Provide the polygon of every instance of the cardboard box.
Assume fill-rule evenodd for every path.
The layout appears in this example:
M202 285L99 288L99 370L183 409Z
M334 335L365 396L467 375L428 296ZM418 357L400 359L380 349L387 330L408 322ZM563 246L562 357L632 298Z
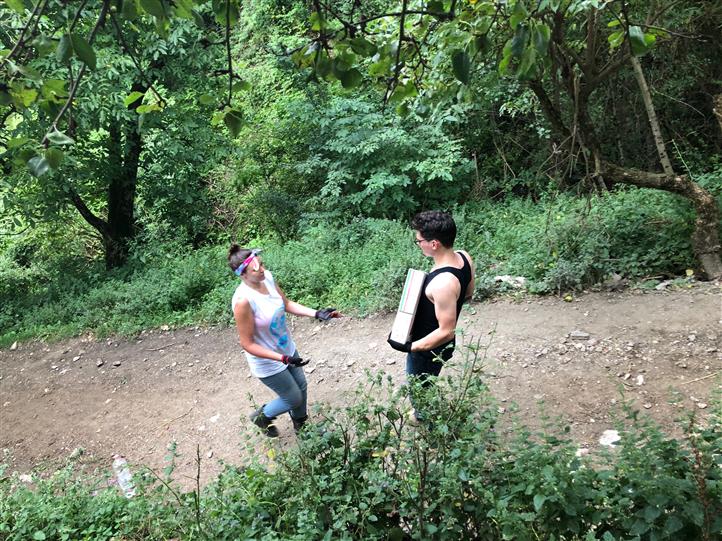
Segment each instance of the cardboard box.
M409 269L407 275L396 316L391 331L391 339L398 342L403 343L409 340L413 323L420 298L423 293L422 290L425 279L427 273L416 269Z

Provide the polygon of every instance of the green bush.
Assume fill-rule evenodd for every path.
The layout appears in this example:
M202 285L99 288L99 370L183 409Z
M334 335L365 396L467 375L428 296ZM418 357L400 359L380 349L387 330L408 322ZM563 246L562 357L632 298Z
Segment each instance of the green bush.
M500 290L493 277L506 274L526 277L530 292L560 292L594 285L614 272L630 278L680 276L695 265L690 243L694 213L685 199L653 190L627 189L585 199L562 195L537 202L519 198L498 202L469 203L453 209L459 231L456 245L469 251L477 265L477 299ZM0 273L0 345L31 336L59 336L86 331L132 333L151 326L231 322L230 299L238 281L226 267L226 245L193 250L180 243L156 240L136 247L127 266L107 273L97 263L85 264L74 255L30 259L26 268L5 256ZM283 242L280 234L248 243L265 248L264 258L289 298L311 306L329 305L362 314L394 309L408 268L429 269L430 263L412 242L412 233L405 222L358 217L341 225L317 215L307 215L298 224L297 238ZM721 175L709 175L699 180L722 199ZM293 227L289 221L281 230Z
M358 98L334 98L318 121L318 136L311 146L309 156L297 166L298 173L305 178L315 178L318 192L310 201L311 207L334 215L341 221L352 215L381 218L409 216L421 206L450 205L462 200L471 186L471 164L463 155L460 141L444 133L439 125L407 119L400 121L396 115L379 112L374 103Z
M144 328L168 324L191 324L199 318L199 314L220 314L221 309L209 310L205 305L209 298L216 300L213 292L228 285L233 279L224 262L224 248L207 248L194 251L172 252L152 256L142 264L132 263L125 268L108 273L68 272L61 278L21 300L15 298L9 305L21 313L20 319L0 319L4 324L2 341L7 342L16 339L23 332L39 335L58 335L75 334L88 330L101 334L137 332Z
M459 246L465 247L477 260L481 281L495 275L511 274L525 277L531 281L531 290L538 292L557 292L592 285L613 272L632 278L654 275L670 276L683 275L686 269L694 268L694 259L690 242L694 220L691 205L683 198L659 191L627 188L585 200L569 196L562 196L536 203L530 200L514 199L501 204L487 202L467 205L457 212L460 231ZM722 185L722 174L715 179ZM705 177L704 181L712 184L713 180Z
M345 408L317 410L299 437L298 446L281 453L267 466L255 460L243 467L229 467L202 492L181 493L170 479L160 484L145 472L135 476L138 494L127 500L117 490L66 469L47 479L37 479L32 489L13 477L2 476L0 483L0 538L5 540L44 539L226 539L297 540L319 539L530 540L638 541L694 539L719 541L722 536L722 403L718 399L708 424L685 419L683 439L673 439L628 407L618 427L622 437L617 449L579 459L565 429L551 425L536 433L498 416L498 408L483 382L483 352L467 343L433 386L423 388L415 383L396 388L383 373L371 375ZM407 398L411 395L427 419L419 426L410 426ZM270 456L256 448L252 456Z
M279 245L270 245L265 256L266 262L288 295L299 302L314 305L334 305L344 308L352 308L365 313L387 309L394 307L409 267L421 268L426 265L412 241L412 235L406 226L397 222L371 219L358 219L341 228L328 224L320 224L309 227L301 240Z

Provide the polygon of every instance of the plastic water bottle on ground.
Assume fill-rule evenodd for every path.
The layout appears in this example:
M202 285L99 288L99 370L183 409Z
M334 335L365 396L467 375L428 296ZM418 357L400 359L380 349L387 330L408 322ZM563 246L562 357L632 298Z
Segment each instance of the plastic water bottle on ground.
M115 473L118 485L126 497L130 498L136 495L131 473L126 460L122 455L117 454L113 456L113 469Z

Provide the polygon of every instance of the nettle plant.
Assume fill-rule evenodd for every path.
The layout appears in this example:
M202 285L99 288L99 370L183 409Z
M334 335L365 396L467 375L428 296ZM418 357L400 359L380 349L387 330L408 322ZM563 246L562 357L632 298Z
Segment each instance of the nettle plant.
M618 425L622 438L617 449L580 458L565 428L550 423L539 431L529 431L516 418L500 416L498 406L485 384L485 349L477 342L466 342L433 386L397 385L384 373L371 374L344 408L322 408L298 438L298 446L277 454L268 442L253 445L255 460L243 467L228 467L211 486L184 493L173 487L171 465L164 476L138 475L138 495L128 501L116 490L83 485L68 474L37 482L34 490L6 476L0 484L0 533L4 539L118 538L255 539L364 539L605 540L722 540L722 404L718 396L713 414L705 424L688 417L682 439L671 438L627 405ZM426 417L420 425L409 424L409 396Z
M284 505L269 514L269 521L282 537L300 531L313 538L386 539L719 539L722 520L720 453L722 433L718 414L704 427L689 421L684 440L673 440L629 409L618 426L623 435L620 448L603 456L580 460L565 428L550 424L541 432L531 432L519 422L499 417L498 406L486 387L483 369L484 347L468 343L456 354L464 360L454 361L432 387L413 385L394 387L387 376L375 374L346 409L324 412L321 422L304 434L297 451L280 456L276 473L285 479L282 486ZM419 426L409 425L409 395L424 410L427 420Z

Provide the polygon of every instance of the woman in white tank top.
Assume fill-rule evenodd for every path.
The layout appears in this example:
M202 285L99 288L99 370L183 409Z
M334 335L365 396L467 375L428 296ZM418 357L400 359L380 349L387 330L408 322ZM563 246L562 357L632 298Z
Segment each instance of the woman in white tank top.
M288 412L292 420L295 431L299 431L307 419L307 384L302 366L308 363L299 356L286 323L286 313L302 316L314 317L322 321L342 316L333 308L315 310L288 299L265 268L257 250L244 249L233 243L228 254L229 267L242 279L232 298L232 307L241 345L245 351L251 373L278 395L276 399L264 405L250 415L250 419L270 437L279 436L273 422L278 415Z

